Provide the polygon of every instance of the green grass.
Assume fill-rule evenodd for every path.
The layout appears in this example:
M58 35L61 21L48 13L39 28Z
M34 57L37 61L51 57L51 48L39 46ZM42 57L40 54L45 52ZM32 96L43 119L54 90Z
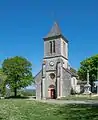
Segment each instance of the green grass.
M98 100L98 96L94 96L86 95L76 95L78 96L74 95L69 95L71 96L61 98L60 100L76 100L80 101L84 100L82 101L89 100Z
M7 100L0 100L0 120L81 120L79 119L84 120L98 120L98 106L84 105L66 105L60 106L62 105L56 105L44 103L42 103L30 100L24 100L16 99L12 100L14 99L11 99Z

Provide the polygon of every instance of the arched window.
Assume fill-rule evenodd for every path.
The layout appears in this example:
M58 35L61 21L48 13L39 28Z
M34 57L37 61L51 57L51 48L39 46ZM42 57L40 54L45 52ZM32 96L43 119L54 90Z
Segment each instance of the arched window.
M52 53L52 42L50 40L50 53Z
M55 41L53 41L53 51L55 54Z

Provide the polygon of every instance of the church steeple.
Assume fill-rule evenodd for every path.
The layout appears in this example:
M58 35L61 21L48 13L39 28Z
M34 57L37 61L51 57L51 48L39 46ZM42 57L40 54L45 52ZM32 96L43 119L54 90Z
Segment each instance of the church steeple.
M55 22L52 28L48 34L45 38L48 38L61 35L61 31L57 23Z
M62 56L63 58L67 60L68 58L68 41L63 35L61 32L61 31L57 23L55 22L52 28L48 34L44 39L44 58L48 58L52 57L53 58Z
M47 36L44 37L44 40L50 40L50 39L62 37L67 43L68 41L63 35L58 24L56 23L58 22L54 22L54 24L51 29L50 31L47 35Z

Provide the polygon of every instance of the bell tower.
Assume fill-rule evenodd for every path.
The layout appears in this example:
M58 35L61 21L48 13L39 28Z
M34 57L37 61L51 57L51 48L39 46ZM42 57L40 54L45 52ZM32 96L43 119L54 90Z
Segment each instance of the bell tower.
M64 62L65 66L66 67L67 67L68 57L68 40L63 36L59 27L57 23L55 22L52 28L48 34L44 39L44 60L47 59L58 58L62 58L65 63Z
M60 89L57 83L57 79L59 75L60 76L59 79L60 82L63 78L62 77L63 75L62 74L63 68L68 68L68 40L63 36L59 27L57 23L55 22L52 28L46 37L44 37L44 55L42 67L42 94L43 92L42 97L45 98L50 97L51 99L51 90L55 89L55 91L53 91L53 94L56 94L56 96L63 96L61 95L62 93L62 86ZM54 88L49 88L52 86ZM48 94L47 92L48 90ZM61 82L60 83L61 85Z

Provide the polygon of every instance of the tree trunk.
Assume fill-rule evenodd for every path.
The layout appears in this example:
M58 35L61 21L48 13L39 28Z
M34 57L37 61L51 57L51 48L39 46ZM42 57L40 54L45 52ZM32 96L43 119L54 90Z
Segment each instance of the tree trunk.
M14 95L16 98L17 94L17 88L14 88Z

